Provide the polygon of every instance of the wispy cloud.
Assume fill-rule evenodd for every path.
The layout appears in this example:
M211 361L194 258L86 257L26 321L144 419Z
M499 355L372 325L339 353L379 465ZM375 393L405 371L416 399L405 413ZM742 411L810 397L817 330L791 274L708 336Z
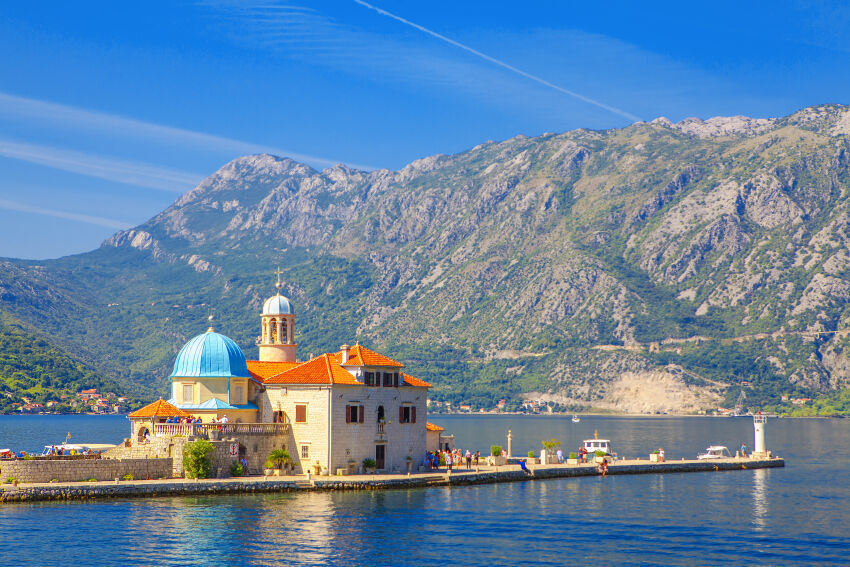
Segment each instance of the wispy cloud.
M206 175L181 171L148 164L89 154L66 149L38 145L17 141L0 139L0 156L24 161L70 172L122 183L174 192L183 193L198 184Z
M233 153L235 157L246 154L267 153L292 159L322 168L342 163L358 169L376 169L375 167L295 152L286 149L252 143L190 130L173 127L51 102L17 96L7 93L0 92L0 116L19 121L34 121L50 124L61 124L91 132L120 132L122 136L182 145L196 149L219 151Z
M633 121L640 121L640 118L623 110L606 104L602 102L552 83L546 80L486 54L473 48L406 19L361 0L353 0L355 3L414 28L451 45L466 51L476 56L544 86L605 110L619 115Z
M0 199L0 209L42 215L85 223L100 226L117 229L125 229L133 226L133 223L105 218L103 217L74 213L33 206L18 202Z

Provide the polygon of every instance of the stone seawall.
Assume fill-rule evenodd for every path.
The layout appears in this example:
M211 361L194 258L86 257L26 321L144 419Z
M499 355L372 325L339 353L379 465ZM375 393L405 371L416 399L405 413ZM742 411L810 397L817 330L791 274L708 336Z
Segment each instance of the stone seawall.
M13 487L7 484L0 487L0 502L21 502L45 500L64 500L106 498L120 498L280 492L303 490L362 490L403 489L439 486L455 486L590 476L599 476L594 465L550 465L530 467L534 475L528 475L516 466L485 468L478 472L464 470L449 474L436 472L406 475L363 475L332 477L315 477L309 480L304 477L252 477L227 479L138 481L99 483L56 483ZM660 463L634 461L611 465L607 474L612 475L711 472L784 467L784 460L780 458L766 459L731 459L719 461L679 461Z
M0 481L6 482L10 479L15 479L20 483L76 482L93 478L99 481L113 480L130 473L134 479L157 479L170 478L172 474L172 459L72 459L0 460Z

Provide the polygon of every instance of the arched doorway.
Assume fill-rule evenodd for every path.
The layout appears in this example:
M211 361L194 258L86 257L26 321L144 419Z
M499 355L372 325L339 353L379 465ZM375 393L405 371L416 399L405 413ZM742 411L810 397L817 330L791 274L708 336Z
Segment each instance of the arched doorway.
M381 404L377 409L377 422L382 424L385 420L385 412L384 408Z
M138 442L143 443L146 441L146 437L150 436L149 435L149 429L146 427L140 427L138 431L138 435L137 438Z

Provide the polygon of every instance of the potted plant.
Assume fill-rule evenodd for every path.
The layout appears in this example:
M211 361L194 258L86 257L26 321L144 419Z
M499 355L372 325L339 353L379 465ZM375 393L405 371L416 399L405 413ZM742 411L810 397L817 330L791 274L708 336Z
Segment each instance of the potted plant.
M413 459L411 455L408 455L405 460L406 464L406 473L410 473L412 469Z
M567 464L572 465L576 465L578 464L578 460L577 453L573 452L570 452L567 460Z
M274 470L274 463L271 461L267 459L264 465L264 467L263 471L265 476L270 476L273 474Z
M598 450L594 452L595 458L596 459L594 459L596 463L601 463L606 459L606 455L607 455L604 451Z
M376 460L368 457L363 459L362 463L363 467L367 474L375 474L376 464Z
M659 452L660 451L656 450L649 454L649 458L650 462L658 462L659 460Z
M557 453L561 446L561 442L558 440L553 438L553 439L541 441L546 453L545 462L541 464L558 464Z
M274 476L280 476L281 469L283 468L284 463L289 464L292 460L290 455L286 449L276 449L271 451L267 460L267 466L270 462L272 465Z
M488 464L491 466L501 466L507 464L507 458L504 456L502 456L502 446L496 445L491 445L490 457L488 457Z
M537 464L539 463L539 459L535 457L535 453L533 450L529 450L527 455L528 455L527 463L530 464Z

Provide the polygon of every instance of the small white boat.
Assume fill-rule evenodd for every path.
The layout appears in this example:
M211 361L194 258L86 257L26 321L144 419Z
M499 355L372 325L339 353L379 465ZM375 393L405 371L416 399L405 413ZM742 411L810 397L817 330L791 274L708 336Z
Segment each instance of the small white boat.
M580 422L580 418L578 416L574 414L571 420L574 423L578 423Z
M723 446L709 446L704 453L698 454L697 458L701 460L710 459L714 459L731 458L732 456L729 451L727 447Z
M594 455L597 451L601 451L607 454L612 454L610 444L610 440L594 438L594 439L583 440L583 447L589 455Z

